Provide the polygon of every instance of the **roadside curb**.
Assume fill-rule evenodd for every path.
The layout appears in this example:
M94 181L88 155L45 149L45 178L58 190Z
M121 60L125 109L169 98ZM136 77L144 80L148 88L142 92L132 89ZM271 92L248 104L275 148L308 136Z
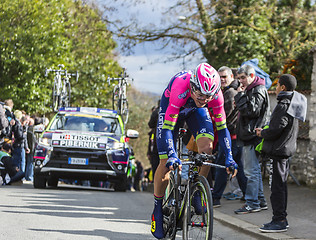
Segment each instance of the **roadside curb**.
M263 233L259 231L259 227L250 223L243 221L239 219L226 214L220 212L214 209L214 218L215 220L231 227L237 230L257 238L257 239L270 240L288 240L286 239L293 240L302 240L304 239L294 238L292 237L283 233Z
M224 213L220 212L220 210L214 209L213 208L214 216L214 220L215 220L231 228L249 235L250 236L254 237L255 239L270 240L310 240L312 239L305 238L301 238L293 237L284 233L263 233L259 231L259 226L240 219ZM153 184L150 184L150 185L146 191L152 193L153 193Z

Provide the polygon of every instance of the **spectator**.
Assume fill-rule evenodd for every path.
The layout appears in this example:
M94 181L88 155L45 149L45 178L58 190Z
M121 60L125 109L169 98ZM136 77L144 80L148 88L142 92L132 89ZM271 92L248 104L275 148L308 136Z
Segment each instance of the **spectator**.
M36 140L34 132L34 118L30 117L32 118L29 118L29 122L27 130L27 141L30 152L28 153L26 153L26 162L25 175L25 179L28 181L33 181L33 158Z
M7 99L4 101L5 105L4 106L5 110L5 114L8 120L9 124L6 129L2 132L2 137L3 137L5 142L11 142L12 138L12 128L15 123L15 117L13 112L12 111L14 105L12 99Z
M6 99L4 103L5 103L6 115L8 118L9 116L8 120L10 121L10 120L15 118L13 112L13 108L14 104L12 99Z
M236 176L238 183L243 195L245 195L247 183L247 179L244 173L243 166L241 159L242 147L238 146L237 145L236 127L238 111L234 104L234 98L237 93L238 81L234 79L234 75L232 71L229 67L223 66L218 70L221 81L221 87L223 92L224 100L224 107L226 115L227 127L230 133L232 142L232 148L233 158L238 165L238 172ZM213 207L220 207L220 200L227 184L227 174L225 169L221 169L217 168L215 175L215 183L213 193ZM218 151L217 163L223 165L225 164L224 152L221 146L218 146L219 150Z
M4 137L6 133L6 129L9 125L9 122L5 114L5 112L4 103L0 102L0 143L1 145L4 141Z
M14 166L18 167L21 171L25 172L26 157L26 153L29 153L29 149L27 143L26 131L25 130L24 125L27 124L26 121L25 117L22 118L22 112L18 110L17 109L14 113L16 120L15 118L15 123L12 127L12 131L14 135L13 152L12 156L13 158L13 162Z
M255 75L255 71L254 68L248 65L244 65L237 70L237 78L242 85L237 89L238 93L234 98L235 99L236 107L239 111L239 116L236 129L237 139L243 146L242 151L242 157L244 165L244 171L247 178L247 184L245 197L246 203L244 206L239 209L235 210L235 214L240 214L258 212L264 209L267 209L267 204L264 195L260 164L259 165L259 160L256 154L255 147L261 140L256 134L255 129L265 126L269 120L270 108L269 97L266 89L264 80Z
M153 177L154 179L155 172L158 166L160 161L157 147L156 140L156 130L158 118L159 108L160 104L160 100L159 99L157 107L153 108L153 109L148 125L151 129L152 130L148 133L149 135L149 139L147 155L150 161L152 167L152 171Z
M141 181L143 177L143 167L141 162L137 160L136 163L136 172L134 178L134 188L136 191L140 191L142 190L141 185Z
M10 185L13 183L20 181L22 184L21 180L24 176L24 173L18 169L14 166L13 165L12 158L10 154L11 152L11 145L7 143L4 143L1 149L0 154L0 165L1 177L3 180L3 184Z
M270 198L273 211L273 216L271 222L263 225L259 230L263 232L282 232L287 231L288 222L287 221L287 198L288 194L287 189L287 179L289 172L289 158L296 152L296 141L298 133L298 120L305 121L307 106L307 101L305 96L295 91L297 83L296 78L289 74L283 74L277 83L276 92L278 102L271 116L269 127L264 129L260 128L255 129L258 137L263 137L262 152L270 158L272 168L270 169L272 178L271 185L271 194Z

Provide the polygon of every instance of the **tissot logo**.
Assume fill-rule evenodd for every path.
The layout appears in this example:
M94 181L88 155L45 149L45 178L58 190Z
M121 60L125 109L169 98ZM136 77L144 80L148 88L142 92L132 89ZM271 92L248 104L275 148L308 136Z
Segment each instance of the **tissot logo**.
M102 148L104 149L107 143L108 139L107 137L99 136L79 135L54 133L52 137L52 145L54 146L67 147L90 148Z

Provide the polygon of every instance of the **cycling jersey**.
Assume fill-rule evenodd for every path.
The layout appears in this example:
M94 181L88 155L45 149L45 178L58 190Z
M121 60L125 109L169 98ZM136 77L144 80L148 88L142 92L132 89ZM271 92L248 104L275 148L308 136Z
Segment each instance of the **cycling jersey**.
M190 84L191 71L181 71L173 77L164 91L161 100L158 123L157 124L157 145L160 159L177 158L175 142L178 134L178 129L185 120L189 128L197 141L201 137L207 137L214 140L214 134L212 120L214 121L218 134L218 141L225 151L226 160L230 162L232 161L231 144L231 140L229 132L226 125L226 117L224 109L224 101L221 89L214 97L211 101L207 103L206 107L198 108L191 97Z

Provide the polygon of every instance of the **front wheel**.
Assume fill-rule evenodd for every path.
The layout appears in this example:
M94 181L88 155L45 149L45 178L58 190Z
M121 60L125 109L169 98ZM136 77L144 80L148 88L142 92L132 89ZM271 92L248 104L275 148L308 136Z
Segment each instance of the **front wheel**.
M57 188L59 178L54 176L50 176L47 181L47 185L50 187Z
M127 188L127 177L125 174L121 179L114 184L114 190L118 192L125 192Z
M118 112L120 115L119 109L120 111L119 107L120 109L119 100L120 96L119 91L120 91L118 86L116 85L113 90L112 97L112 106L113 110L119 111Z
M52 92L53 93L52 96L52 107L54 112L57 112L61 104L61 99L60 95L57 94L58 89L57 88L56 84L54 84Z
M42 188L40 189L46 188L46 178L43 176L37 175L39 174L34 174L33 179L33 184L34 188Z
M212 239L213 231L213 205L211 192L209 184L205 177L201 176L198 176L197 181L192 185L189 198L187 198L186 208L185 209L183 219L183 239L186 240L190 239L199 240L208 240ZM193 201L196 196L199 196L200 204L198 200L199 207L196 205L197 201Z
M177 189L175 187L175 177L174 172L170 172L169 179L169 183L166 189L165 194L163 201L162 207L163 209L163 225L166 238L167 237L173 240L176 236L177 225L176 222L177 211L176 200L176 193Z

